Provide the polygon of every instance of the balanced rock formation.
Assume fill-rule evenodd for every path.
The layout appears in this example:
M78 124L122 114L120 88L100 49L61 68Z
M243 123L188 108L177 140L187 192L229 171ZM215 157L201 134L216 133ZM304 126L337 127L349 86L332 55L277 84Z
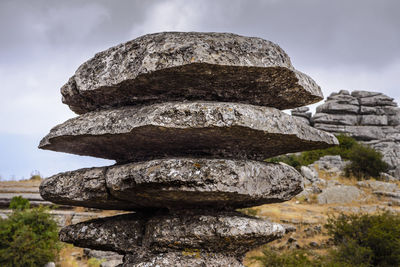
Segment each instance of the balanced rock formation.
M65 227L60 231L60 239L82 247L116 252L125 255L123 266L242 266L241 261L246 251L284 236L287 230L284 226L238 213L234 209L289 200L302 191L302 176L292 167L283 164L265 163L264 159L281 154L331 146L338 143L333 135L313 128L279 110L314 103L322 98L321 90L311 78L294 69L288 56L276 44L260 39L222 33L178 33L174 32L147 35L99 53L92 59L80 66L76 73L62 89L63 101L74 111L81 115L53 128L40 144L39 148L117 160L117 164L113 166L83 169L57 174L42 182L40 192L44 199L60 204L135 212L116 216L92 220Z
M327 98L326 102L316 108L316 113L312 118L312 123L315 128L336 134L347 134L369 145L383 154L383 160L388 163L392 170L390 174L400 178L400 109L394 99L378 92L360 91L354 91L350 94L347 90L342 90L337 93L333 93Z

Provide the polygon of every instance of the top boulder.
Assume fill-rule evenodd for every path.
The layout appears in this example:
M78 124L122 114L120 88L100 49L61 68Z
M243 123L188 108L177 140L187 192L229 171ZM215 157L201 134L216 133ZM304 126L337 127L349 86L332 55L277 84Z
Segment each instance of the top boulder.
M308 76L294 69L287 54L277 45L269 41L253 37L246 37L228 33L166 32L146 35L96 54L93 58L82 64L61 90L63 100L74 112L81 114L91 111L129 105L148 104L169 101L199 100L243 103L273 107L280 109L293 108L317 102L322 100L322 94L318 85Z

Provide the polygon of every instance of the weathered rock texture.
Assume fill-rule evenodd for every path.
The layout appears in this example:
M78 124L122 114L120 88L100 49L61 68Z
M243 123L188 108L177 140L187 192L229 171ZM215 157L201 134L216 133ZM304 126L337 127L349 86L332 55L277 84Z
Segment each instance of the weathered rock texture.
M69 120L62 124L55 127L40 143L40 148L45 149L117 160L119 162L137 161L171 157L200 157L246 159L262 160L280 154L327 147L337 143L336 138L332 135L315 129L297 121L290 116L276 109L272 108L233 103L193 102L187 103L169 103L155 104L139 108L135 107L128 107L85 114Z
M171 209L195 207L207 207L217 209L231 209L249 207L263 204L287 201L302 191L302 176L293 168L287 165L252 161L238 161L219 159L169 159L165 160L157 160L98 168L85 169L57 174L47 179L41 184L40 191L43 198L58 204L75 205L103 209L135 210L149 208L167 208Z
M135 267L166 266L184 267L191 266L197 266L218 267L222 266L237 267L244 267L239 260L232 256L228 256L220 253L215 253L203 252L195 250L186 250L182 252L172 252L156 254L151 254L149 253L139 258L136 254L128 254L124 256L124 262L122 266L130 267L135 266Z
M236 212L202 213L193 212L187 213L149 216L138 214L127 214L93 220L72 225L63 228L60 233L60 239L65 242L94 249L114 251L124 254L128 253L143 254L143 252L155 253L194 250L220 253L237 256L242 255L249 250L283 236L286 231L282 225L274 223L268 223L263 220L252 217L248 217Z
M237 102L274 107L284 109L310 104L322 100L322 94L318 85L308 76L294 69L287 54L276 44L259 38L247 37L226 33L194 33L166 32L146 35L96 54L93 58L81 65L61 91L63 96L63 102L69 105L72 110L79 114L104 108L169 101L202 100L228 102Z
M347 91L343 90L337 93L332 93L327 99L325 103L316 108L316 114L312 117L311 121L314 127L318 129L336 134L347 134L369 145L383 154L383 158L389 165L392 169L391 174L400 178L400 110L397 106L397 103L391 98L379 92L353 91L351 94Z
M305 123L310 117L307 108L299 108L297 112L303 120L294 118L278 110L298 107L318 101L323 97L319 87L310 77L294 69L289 58L277 45L265 40L224 33L175 33L147 35L104 51L80 66L75 74L62 89L63 100L72 110L81 115L55 127L40 143L40 148L117 160L117 166L85 169L58 174L43 181L40 190L42 197L56 203L108 209L133 210L137 212L70 225L60 230L60 239L79 246L124 254L124 266L241 266L242 257L248 250L281 237L287 232L284 226L237 213L233 209L289 200L302 190L302 175L287 165L264 163L264 159L281 154L328 147L338 143L334 136L311 127ZM369 118L368 123L377 123L377 119ZM387 103L383 97L380 102Z

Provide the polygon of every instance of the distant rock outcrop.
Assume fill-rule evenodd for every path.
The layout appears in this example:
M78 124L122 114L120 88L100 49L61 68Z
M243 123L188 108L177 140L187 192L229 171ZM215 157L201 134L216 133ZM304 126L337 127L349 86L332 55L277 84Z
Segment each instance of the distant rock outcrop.
M292 115L302 120L318 129L337 134L347 134L353 137L357 140L369 145L383 154L383 160L388 163L391 169L390 174L400 179L400 109L394 99L382 93L365 91L356 91L350 92L346 90L342 90L337 93L332 93L323 104L317 107L315 115L310 118L305 107L292 110Z

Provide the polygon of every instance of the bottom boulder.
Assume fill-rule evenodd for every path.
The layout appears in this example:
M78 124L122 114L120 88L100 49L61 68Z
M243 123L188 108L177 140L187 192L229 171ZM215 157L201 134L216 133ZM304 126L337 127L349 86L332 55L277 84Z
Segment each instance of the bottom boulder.
M113 251L123 254L136 255L136 258L144 258L138 255L156 255L165 253L172 257L189 252L203 253L204 255L216 253L236 258L240 258L249 250L282 237L286 231L284 226L253 217L246 216L237 212L192 211L182 210L178 212L166 214L141 214L137 213L120 215L88 221L65 227L60 231L60 240L78 246L101 250ZM159 256L155 256L153 260L158 263ZM210 263L204 266L215 266Z

